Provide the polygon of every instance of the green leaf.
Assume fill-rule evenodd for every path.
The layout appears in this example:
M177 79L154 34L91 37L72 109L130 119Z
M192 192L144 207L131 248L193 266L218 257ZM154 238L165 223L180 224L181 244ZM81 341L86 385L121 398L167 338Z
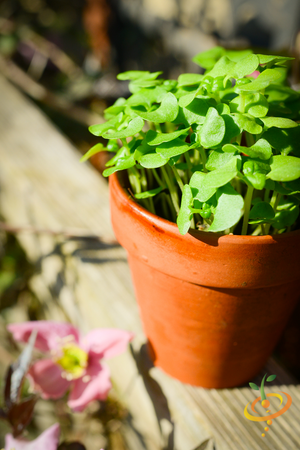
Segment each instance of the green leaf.
M233 72L236 65L236 63L232 61L226 56L222 56L217 62L211 71L206 74L207 75L214 78L222 76L227 76L228 73L232 73Z
M266 181L266 176L264 173L258 172L254 172L246 175L245 177L250 185L255 189L260 190L264 189Z
M228 184L228 185L218 188L216 195L217 203L214 214L214 219L208 231L218 232L223 231L235 225L241 218L242 212L244 205L244 201L242 196L236 192L232 186Z
M233 148L232 152L225 153L219 149L211 151L205 165L206 169L210 171L222 168L225 165L232 159L236 151L236 146L231 146L235 148Z
M299 179L293 181L284 183L284 188L286 188L287 192L284 194L288 195L292 195L299 194L300 192L300 181Z
M114 139L120 139L133 136L142 130L143 126L144 126L144 122L140 117L136 117L130 121L127 128L123 130L119 131L106 132L101 135L105 138Z
M291 88L290 87L277 84L275 84L267 87L264 94L268 95L268 101L269 103L274 102L281 102L288 101L290 102L298 99L300 95L299 92L298 92Z
M121 147L117 152L115 156L114 156L107 162L106 162L105 166L108 167L114 166L118 160L118 159L123 158L127 156L127 149L125 147Z
M237 175L238 171L238 163L240 160L240 156L234 156L223 166L219 169L214 170L206 174L206 183L208 187L219 187L224 185L231 181Z
M213 48L201 53L197 54L192 60L194 62L205 69L210 69L214 66L216 62L221 56L225 54L225 49L219 46L217 46Z
M207 186L206 181L206 174L202 172L198 171L194 172L190 180L189 184L192 189L193 195L193 196L201 202L205 202L209 200L215 193L216 192L216 188Z
M115 166L109 168L104 170L103 175L105 177L106 177L118 171L127 169L132 167L135 165L135 161L134 156L132 153L130 156L128 156L121 158L118 159Z
M248 183L256 189L261 190L265 187L266 181L266 175L270 170L270 165L258 159L254 160L255 159L247 159L243 166L243 170L244 176Z
M274 69L266 69L253 81L250 83L244 85L238 86L234 89L238 92L256 92L264 89L272 83L277 80L281 77L281 75L279 71Z
M257 158L264 160L269 160L272 155L272 149L269 143L264 139L259 139L256 143L249 148L248 153L250 157ZM250 149L250 154L249 152Z
M193 123L202 124L205 122L205 118L209 109L209 105L206 99L196 97L187 107L183 108L183 114L189 125L192 125Z
M233 112L238 112L242 113L243 112L248 113L255 117L263 117L267 114L269 109L269 105L267 100L264 95L257 93L253 94L244 94L244 101L242 106L242 99L239 95L230 102L230 110Z
M123 111L124 111L125 106L126 102L126 99L122 97L119 97L113 105L109 107L104 110L104 115L105 119L109 120L109 119Z
M268 173L267 177L275 181L283 181L281 182L289 181L297 180L300 176L300 159L296 157L290 156L279 155L275 155L272 159L271 165L271 172Z
M96 136L102 136L106 131L115 129L116 124L120 123L121 120L123 116L123 113L121 113L116 116L107 122L90 126L89 129L90 133L91 133Z
M292 120L286 118L276 117L263 117L265 118L261 118L261 119L266 127L269 128L273 127L280 128L291 128L298 127L298 124Z
M129 86L129 91L133 93L137 93L141 88L154 87L162 84L164 80L160 79L156 80L156 78L163 72L156 72L134 80L130 81Z
M189 128L185 128L173 132L171 133L159 133L155 131L151 130L148 131L146 137L146 142L151 146L157 146L163 143L171 141L177 138L182 135L187 134L188 134Z
M277 56L271 55L267 55L257 54L257 55L259 59L259 64L267 64L272 63L274 64L278 62L282 62L287 60L291 60L295 59L291 57Z
M179 106L183 108L188 106L195 98L198 92L198 90L195 90L195 91L188 94L184 95L180 97L178 102Z
M97 143L99 144L94 145L91 149L80 158L80 162L84 162L90 158L92 156L102 151L106 151L107 150L103 145L102 143Z
M291 152L293 152L298 156L300 156L300 148L299 144L300 140L300 126L286 129L270 128L264 133L262 137L269 142L271 146L285 155L287 155Z
M263 128L256 122L254 118L253 119L250 115L242 114L235 114L235 120L238 125L241 129L246 131L251 134L260 134L263 130Z
M118 80L136 80L140 78L142 78L150 74L150 72L148 71L139 71L131 70L133 71L129 71L118 74L117 77Z
M276 377L276 375L271 375L265 380L268 382L269 382L273 381Z
M189 185L185 185L183 189L180 210L177 219L177 223L179 230L179 232L183 235L185 235L188 231L189 230L192 217L192 213L190 208L192 207L193 199L193 197L191 189Z
M196 84L200 84L201 81L204 75L192 73L187 73L185 74L181 74L178 78L178 87L185 86L191 86Z
M142 89L138 92L130 96L126 102L126 105L131 106L142 106L149 107L154 103L161 103L163 99L167 93L167 89L161 86L157 86L153 88L143 89Z
M205 175L205 183L207 188L217 188L224 185L228 183L237 175L238 171L237 165L241 158L240 156L233 156L228 162L228 163L223 166L219 169L214 170L206 174Z
M257 390L259 390L259 388L255 383L251 382L250 381L249 385L252 389Z
M274 221L272 222L272 226L277 229L282 229L293 225L297 219L299 215L299 206L294 205L290 210L283 210L276 213Z
M283 198L281 198L277 207L277 211L286 210L288 209L289 210L294 206L299 206L300 202L300 198L299 196L297 197L293 195L291 195L287 198L281 197Z
M139 147L137 147L134 153L134 158L141 166L149 169L153 168L157 168L162 166L166 164L168 160L157 153L156 153L155 149L147 144L145 139L143 139Z
M241 134L242 130L240 126L239 126L237 122L236 117L228 114L223 114L222 117L225 123L225 134L223 139L219 145L221 146L232 141L232 139L236 137Z
M168 161L168 159L161 156L159 153L153 152L154 153L149 153L142 156L139 161L140 165L147 169L158 168L165 165Z
M229 72L227 76L229 77L238 78L243 78L243 77L252 73L255 71L259 64L259 60L257 56L253 54L250 54L245 57L237 62L234 68L231 72Z
M275 213L272 207L269 203L262 201L257 203L256 203L251 210L249 214L249 218L252 219L258 219L271 220L275 217Z
M211 107L209 108L202 128L200 134L200 141L204 148L209 148L218 145L222 141L225 134L225 123L223 117L219 115L216 109Z
M169 142L165 142L156 147L156 152L160 154L163 158L171 158L175 156L180 155L188 151L189 149L195 147L193 146L195 145L191 146L185 142L178 138Z
M141 193L135 194L135 198L139 199L143 199L153 197L162 191L166 187L160 186L156 188L151 190L145 191Z
M259 139L254 145L250 147L246 147L232 144L227 144L222 147L223 152L234 152L239 151L237 152L245 154L253 158L258 158L264 160L269 160L272 155L272 149L269 143L264 139Z
M229 106L225 103L219 103L216 107L217 110L220 115L225 114L230 114L230 110Z
M237 62L249 55L252 54L252 50L251 49L235 50L230 50L226 49L225 52L226 56L231 60L235 62Z
M171 122L176 119L178 112L178 105L176 97L172 93L168 92L164 97L159 108L154 111L150 112L146 112L142 111L136 107L132 107L132 110L138 115L144 119L147 120L158 123Z

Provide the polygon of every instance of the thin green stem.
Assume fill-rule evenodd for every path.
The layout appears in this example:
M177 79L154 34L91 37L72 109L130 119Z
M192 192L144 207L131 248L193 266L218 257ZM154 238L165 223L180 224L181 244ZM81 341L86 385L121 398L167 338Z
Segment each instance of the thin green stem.
M207 160L205 151L203 147L200 148L201 161L203 165L203 172L205 172L206 174L207 171L205 167L206 163Z
M262 223L261 226L261 233L262 235L266 235L267 233L266 234L266 229L265 225L267 225Z
M243 133L239 134L236 138L234 138L238 144L239 146L241 144L242 136Z
M143 167L140 171L140 176L141 186L145 192L148 188L148 185L146 175L145 169Z
M127 169L128 171L128 175L130 184L134 194L137 194L142 192L141 186L139 173L135 167L134 167Z
M255 229L251 235L253 236L257 236L261 234L261 227L259 224Z
M165 193L161 193L158 199L154 198L154 201L160 201L161 205L162 213L162 217L163 217L169 221L170 215L168 211L168 207L166 197L167 199L167 194ZM171 215L172 217L174 213L174 219L176 220L175 210L174 212L172 208L171 210Z
M260 389L261 393L261 401L266 400L266 397L264 389L264 385L265 379L267 374L265 374L262 380Z
M175 166L173 166L175 165L171 166L171 168L174 174L176 180L180 188L181 192L183 191L184 185L180 176Z
M281 194L280 194L275 191L274 191L271 199L270 204L271 205L273 209L275 214L276 214L277 207L279 203L281 196ZM266 224L265 230L266 234L268 234L271 226L271 224Z
M249 216L251 205L252 198L254 189L252 186L248 186L247 192L245 200L244 209L244 216L243 221L242 230L241 234L246 236L248 227Z
M153 214L157 214L156 213L154 205L153 200L151 197L147 199L148 201L149 207L149 211L153 213Z
M162 132L161 127L159 123L154 123L154 124L156 131L160 132L161 133Z
M245 133L246 141L247 145L250 147L255 144L255 140L253 135L247 132Z
M270 191L269 189L265 189L264 197L264 201L267 202L269 201L269 197Z
M200 156L199 149L194 149L193 161L194 165L198 165L200 162Z
M156 170L157 169L152 169L152 174L153 172L154 177L156 180L159 186L163 186L164 184L160 178Z
M179 212L179 208L180 209L179 205L179 201L177 191L172 179L173 178L168 175L167 171L163 165L161 168L163 176L165 180L170 193L171 198L175 211L178 216Z
M189 153L187 152L183 154L185 155L184 156L186 160L188 168L188 173L189 179L191 178L192 174L192 165Z

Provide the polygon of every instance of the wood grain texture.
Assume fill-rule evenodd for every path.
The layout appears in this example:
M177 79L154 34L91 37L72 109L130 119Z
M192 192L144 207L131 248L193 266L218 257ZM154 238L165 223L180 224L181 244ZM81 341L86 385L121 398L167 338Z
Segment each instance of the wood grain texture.
M19 232L17 236L28 257L38 268L31 280L31 286L43 305L45 316L54 320L70 320L84 332L97 327L118 327L133 331L136 337L127 353L109 361L115 391L130 413L124 430L129 450L194 450L207 449L225 450L284 449L291 450L300 448L300 389L293 379L270 359L262 375L266 372L278 375L267 392L283 390L293 397L292 407L282 416L274 420L265 438L260 437L264 424L247 421L243 414L244 406L258 395L248 387L226 390L209 390L183 385L152 366L144 346L145 340L133 291L125 251L115 243L110 223L107 184L89 164L79 164L80 154L55 128L40 111L4 79L0 76L0 213L7 224L18 227L32 227L54 230L57 234L45 233ZM261 379L260 375L255 381L259 384ZM99 235L103 240L94 238Z

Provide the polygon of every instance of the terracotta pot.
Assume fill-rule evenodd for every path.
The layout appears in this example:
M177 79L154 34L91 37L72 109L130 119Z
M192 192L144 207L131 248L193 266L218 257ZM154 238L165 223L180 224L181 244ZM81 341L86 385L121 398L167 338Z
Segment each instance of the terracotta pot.
M150 213L133 201L128 192L124 189L115 173L110 179L111 212L114 231L120 243L127 251L137 299L139 304L142 320L155 365L174 377L189 384L212 388L233 387L244 383L254 377L262 368L277 342L299 297L300 277L300 231L274 236L229 236L192 230L186 236L181 236L176 225Z

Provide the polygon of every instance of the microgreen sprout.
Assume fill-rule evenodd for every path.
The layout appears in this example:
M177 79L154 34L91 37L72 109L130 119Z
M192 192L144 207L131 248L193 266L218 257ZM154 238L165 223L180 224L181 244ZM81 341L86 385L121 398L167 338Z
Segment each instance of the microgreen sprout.
M90 126L90 133L108 140L107 145L97 144L81 159L86 160L95 153L105 150L115 153L103 174L108 176L118 171L127 170L129 187L137 202L153 213L177 223L180 233L186 234L190 227L202 230L227 234L257 235L278 234L299 228L300 176L300 94L289 87L286 82L288 57L253 54L251 50L231 51L216 47L195 57L194 62L206 69L204 74L189 73L180 75L177 81L160 78L161 72L131 71L118 75L119 80L129 80L129 88L132 94L128 99L120 98L105 111L106 123Z
M252 382L249 383L250 387L255 390L260 390L261 394L261 403L264 408L268 408L270 405L270 403L266 396L264 388L265 378L268 383L269 382L273 381L276 377L276 375L271 375L266 379L266 375L268 374L265 374L262 380L260 388L254 383Z

